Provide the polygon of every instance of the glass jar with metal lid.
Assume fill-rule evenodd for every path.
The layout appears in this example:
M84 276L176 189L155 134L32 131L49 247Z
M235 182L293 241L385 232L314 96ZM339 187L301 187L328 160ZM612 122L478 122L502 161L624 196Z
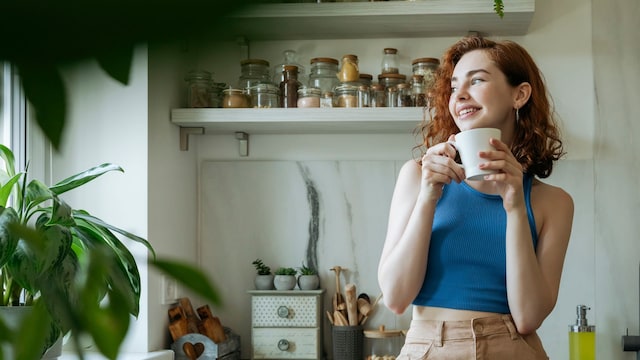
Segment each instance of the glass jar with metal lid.
M269 64L268 60L258 59L245 59L240 62L241 66L241 74L238 83L238 88L243 89L248 89L261 83L272 83L271 80Z
M248 93L251 98L251 106L254 108L275 108L279 107L279 87L273 84L267 83L262 83L249 88Z
M412 60L412 70L414 75L422 75L425 83L425 87L427 90L431 88L433 84L436 70L439 66L439 60L436 58L431 58L428 57L424 58L420 58Z
M373 77L371 74L361 73L360 73L359 77L359 81L361 85L365 85L370 87L372 85L372 81Z
M406 81L406 75L402 74L394 74L388 73L390 74L382 74L378 75L378 83L382 84L385 88L393 86L397 86L398 84L405 83Z
M399 355L404 342L404 333L400 330L386 330L384 325L382 325L376 330L364 330L364 356L365 360L394 360Z
M210 100L210 104L212 108L218 108L222 107L223 90L229 87L224 83L220 83L211 81L209 91Z
M211 98L210 94L212 83L212 76L210 72L202 70L200 71L192 70L186 75L185 80L187 83L187 108L207 108L211 107Z
M398 50L394 48L384 48L383 52L384 52L382 59L381 66L381 73L384 74L392 73L393 74L399 74L398 57L398 53L397 55Z
M332 92L335 86L339 84L337 77L339 61L337 59L325 57L317 57L310 60L311 67L308 84L311 87L319 88L323 94Z
M343 84L336 87L334 91L334 104L338 107L358 107L358 87L353 85L347 84Z
M426 96L424 83L424 79L422 75L413 75L410 83L411 87L411 98L413 106L419 107L423 107L427 105L427 100Z
M411 98L411 88L409 84L405 83L401 83L396 86L397 88L397 106L400 107L409 107L413 106L413 104Z
M250 101L244 89L231 88L223 90L223 95L222 108L246 108L250 107Z
M386 98L385 89L383 85L379 84L373 84L370 89L370 107L385 107L386 105Z

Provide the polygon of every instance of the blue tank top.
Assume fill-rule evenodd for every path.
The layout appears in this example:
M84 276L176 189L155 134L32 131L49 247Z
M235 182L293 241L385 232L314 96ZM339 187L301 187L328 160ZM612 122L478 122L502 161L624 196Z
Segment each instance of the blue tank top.
M418 305L508 314L510 311L507 299L506 284L506 214L503 207L501 196L481 193L464 182L458 183L453 182L444 187L443 193L436 206L425 280L413 304ZM530 195L533 176L525 174L523 182L527 212L534 248L537 244L537 233L530 201Z

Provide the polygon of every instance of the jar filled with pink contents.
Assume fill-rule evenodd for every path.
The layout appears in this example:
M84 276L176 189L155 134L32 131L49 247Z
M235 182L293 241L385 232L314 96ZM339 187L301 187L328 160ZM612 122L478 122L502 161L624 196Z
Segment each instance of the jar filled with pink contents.
M298 108L315 108L320 107L321 89L314 87L303 87L298 90L298 94L297 105Z

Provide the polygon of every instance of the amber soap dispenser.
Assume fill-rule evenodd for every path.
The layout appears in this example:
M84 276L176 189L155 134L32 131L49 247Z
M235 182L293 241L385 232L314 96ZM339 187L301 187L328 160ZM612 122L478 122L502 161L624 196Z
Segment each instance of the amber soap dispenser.
M588 325L588 321L586 316L587 310L591 309L584 305L578 305L576 310L577 316L576 323L572 325L569 325L569 346L570 360L595 360L595 325Z

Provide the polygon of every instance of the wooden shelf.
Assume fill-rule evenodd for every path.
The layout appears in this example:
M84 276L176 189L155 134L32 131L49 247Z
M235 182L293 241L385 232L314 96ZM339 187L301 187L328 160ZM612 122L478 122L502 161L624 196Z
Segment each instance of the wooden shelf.
M535 0L511 0L505 2L505 15L502 19L494 12L492 0L419 0L413 1L340 2L334 3L291 3L255 5L232 18L222 35L236 38L240 36L250 40L277 40L377 38L455 36L464 36L472 30L490 36L523 35L527 33L535 8Z
M411 133L423 118L423 108L407 107L405 108L316 108L226 109L173 109L171 113L171 122L183 128L203 128L206 134L233 134L237 132L243 132L251 134L291 134L372 133Z

